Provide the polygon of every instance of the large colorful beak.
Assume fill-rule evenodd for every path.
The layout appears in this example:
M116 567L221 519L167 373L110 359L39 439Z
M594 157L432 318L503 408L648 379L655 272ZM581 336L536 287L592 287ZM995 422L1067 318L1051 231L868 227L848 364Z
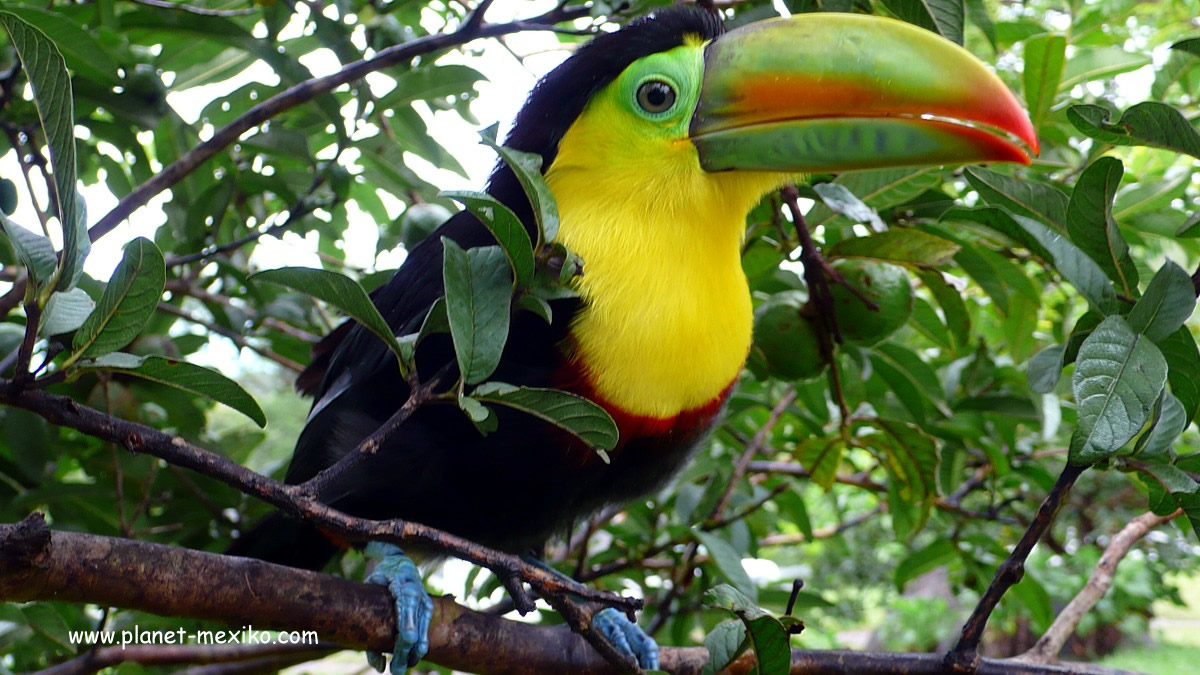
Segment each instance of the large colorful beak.
M689 133L706 171L737 169L798 172L820 172L898 166L1007 161L1027 164L1039 148L1032 123L1016 98L995 74L963 48L929 31L894 19L854 14L805 14L746 25L722 36L707 46L702 88Z

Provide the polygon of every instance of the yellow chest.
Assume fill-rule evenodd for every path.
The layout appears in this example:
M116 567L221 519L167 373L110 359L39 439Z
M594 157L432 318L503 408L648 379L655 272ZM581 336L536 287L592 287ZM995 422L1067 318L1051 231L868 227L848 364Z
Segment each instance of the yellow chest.
M558 240L583 258L583 274L575 283L586 304L571 328L575 362L586 369L590 385L600 397L630 414L665 419L706 404L722 393L741 371L751 343L752 308L748 287L739 259L744 213L716 213L714 222L687 222L684 213L641 203L629 192L614 194L597 185L586 191L569 188L570 178L551 171L547 177L558 199L561 221Z

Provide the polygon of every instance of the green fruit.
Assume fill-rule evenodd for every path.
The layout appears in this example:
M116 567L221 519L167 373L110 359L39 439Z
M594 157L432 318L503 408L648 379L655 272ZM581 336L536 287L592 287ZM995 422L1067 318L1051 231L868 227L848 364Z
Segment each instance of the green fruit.
M794 298L786 297L774 302L770 301L758 310L755 322L753 358L765 361L766 371L780 379L803 380L814 378L824 372L827 365L822 357L818 330L811 320L800 314L801 306Z
M866 346L876 344L889 336L905 324L911 315L914 301L911 285L906 270L894 264L857 259L841 259L832 263L832 267L840 273L850 285L879 306L878 311L872 310L853 292L841 284L830 281L830 286L837 325L844 340Z
M6 215L11 215L15 210L17 203L17 189L15 184L11 181L4 178L0 178L0 211Z
M406 249L411 249L430 234L450 217L450 212L440 205L427 203L417 203L409 206L402 215L400 221L400 240Z

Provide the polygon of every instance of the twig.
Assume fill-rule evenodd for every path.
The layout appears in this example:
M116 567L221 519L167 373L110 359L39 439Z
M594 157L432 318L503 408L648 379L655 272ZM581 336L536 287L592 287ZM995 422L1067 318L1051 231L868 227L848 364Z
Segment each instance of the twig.
M759 546L772 546L795 545L833 537L868 521L884 511L884 507L880 505L869 511L849 519L837 525L813 530L811 540L802 533L793 533L768 535L757 542Z
M998 567L995 576L964 626L958 643L944 657L946 666L957 672L976 672L979 666L978 646L990 615L1008 589L1020 581L1024 574L1024 562L1035 545L1049 529L1075 481L1089 467L1075 465L1068 462L1050 492L1040 506L1033 520L1008 558Z
M231 557L157 544L50 530L38 515L14 525L0 525L0 599L7 601L53 600L130 608L162 615L217 621L233 627L252 626L257 630L317 631L321 645L385 651L394 646L394 602L385 588L249 559ZM611 675L619 671L601 659L582 639L559 626L542 626L508 620L463 608L448 597L438 597L431 624L429 661L451 669L478 673ZM900 672L919 674L939 673L943 667L938 655L793 650L791 673L854 672L869 675ZM1097 675L1115 675L1124 672L1075 664L1064 666L1026 664L984 658L980 672L989 675L1093 673ZM663 669L678 675L698 675L707 660L707 649L663 647L659 654ZM754 669L753 655L749 651L732 664L727 672L742 675Z
M1108 544L1086 584L1057 616L1051 626L1032 648L1019 656L1018 660L1033 663L1050 663L1056 660L1066 640L1072 635L1085 614L1091 610L1112 585L1117 566L1135 544L1151 530L1183 514L1182 508L1162 516L1147 512L1134 518L1119 531Z
M751 442L746 448L736 463L727 485L721 497L711 510L707 520L717 517L726 509L733 494L752 461L762 450L766 444L767 438L789 406L795 401L797 394L795 387L790 387L771 410L767 420L757 431Z
M159 303L157 310L172 315L189 322L194 323L222 336L227 338L240 348L246 348L284 367L297 373L303 371L304 366L267 348L258 346L251 342L244 336L235 331L215 323L196 317L169 303Z
M257 105L213 134L211 138L199 144L153 177L133 190L108 213L88 230L92 242L105 235L153 197L176 184L247 131L283 112L373 72L410 61L415 57L463 44L472 40L529 30L543 30L553 27L547 25L589 15L589 6L582 5L575 7L559 7L531 20L497 24L475 25L469 21L453 32L426 36L379 51L375 56L349 64L334 74L301 82Z
M259 11L253 8L225 10L219 10L174 3L163 0L131 0L136 3L159 8L178 10L193 14L205 16L228 17L241 16L254 14Z
M24 304L26 316L26 324L24 337L18 348L13 379L13 384L19 387L23 386L28 382L32 375L29 369L33 354L33 350L37 340L37 334L40 321L41 309L36 301L29 301Z

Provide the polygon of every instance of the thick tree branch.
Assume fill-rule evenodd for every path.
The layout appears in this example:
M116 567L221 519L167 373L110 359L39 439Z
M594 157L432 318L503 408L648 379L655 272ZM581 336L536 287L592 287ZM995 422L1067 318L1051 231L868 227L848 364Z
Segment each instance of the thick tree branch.
M0 525L0 599L7 601L53 600L123 607L162 615L217 621L236 629L251 625L255 630L316 631L323 646L384 650L393 647L394 602L383 587L257 561L136 541L48 530L39 516L32 516L18 525ZM448 596L436 599L430 634L429 661L454 669L481 673L573 673L595 675L616 673L581 637L562 628L516 622L463 608ZM938 655L793 650L792 673L849 672L864 673L938 673L943 668ZM681 675L698 674L708 656L704 648L665 648L660 652L664 670ZM992 674L1089 672L1111 675L1117 670L1021 664L986 658L979 672ZM729 668L730 673L748 673L752 667L752 657L747 653ZM135 653L151 659L147 648ZM163 653L182 655L173 648Z
M559 7L529 21L479 25L474 15L455 31L422 37L381 50L375 56L349 64L331 75L303 81L259 104L214 133L212 137L198 145L127 195L108 213L89 229L89 238L94 241L108 233L157 194L173 186L251 129L281 113L376 71L411 61L415 57L464 44L478 38L494 37L516 32L551 28L552 24L588 16L589 10L587 4L573 7ZM481 9L490 3L481 3Z
M1182 508L1162 517L1153 513L1146 513L1134 518L1114 536L1106 548L1087 583L1058 615L1048 630L1028 651L1017 659L1032 663L1050 663L1056 661L1065 643L1074 632L1085 614L1091 610L1108 591L1113 582L1117 566L1135 544L1151 530L1182 514Z

